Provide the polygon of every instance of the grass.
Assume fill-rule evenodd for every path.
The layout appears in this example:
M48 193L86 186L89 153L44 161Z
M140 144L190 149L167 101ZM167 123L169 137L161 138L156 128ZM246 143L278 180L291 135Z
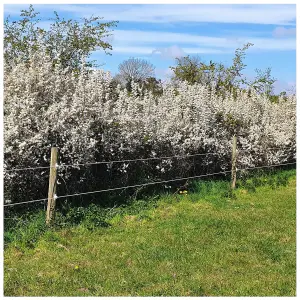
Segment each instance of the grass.
M164 195L160 199L149 204L144 201L133 203L129 208L116 208L106 221L110 226L89 228L83 224L43 231L36 236L32 247L12 240L5 249L4 260L4 288L5 296L295 296L296 284L296 188L295 171L285 171L272 182L266 177L242 182L232 198L226 195L228 183L223 181L195 183L193 188L195 192L181 195Z

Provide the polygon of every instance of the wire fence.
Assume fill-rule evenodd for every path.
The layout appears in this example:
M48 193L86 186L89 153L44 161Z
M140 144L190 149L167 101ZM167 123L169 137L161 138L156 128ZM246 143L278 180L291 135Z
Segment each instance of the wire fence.
M86 195L105 192L109 192L118 190L122 190L130 188L134 188L166 183L180 181L205 177L213 176L218 175L225 175L232 172L232 170L227 170L219 172L194 176L177 178L173 179L149 182L141 184L131 185L113 188L99 190L87 192L62 195L58 196L54 195L55 199ZM64 165L65 164L60 165L56 164L55 166L43 167L35 167L12 169L6 171L32 170L37 169L48 169L52 168L82 166L87 165L106 164L128 162L144 161L155 160L159 160L177 158L182 158L200 156L211 155L215 155L219 153L214 152L212 153L206 153L187 155L179 155L158 157L144 158L122 160L106 161L76 164ZM272 165L268 165L255 167L241 168L235 170L239 171L268 168L291 165L296 164L296 162L291 162L293 163L288 163ZM31 203L46 201L49 199L47 198L39 199L21 202L6 204L4 204L4 207L9 207ZM268 148L265 150L279 150L286 149L286 147L279 148ZM249 149L239 149L238 152L242 152L249 151Z
M139 158L135 159L113 160L108 161L90 162L83 163L65 164L57 164L54 166L44 166L30 167L18 168L8 169L4 169L5 172L10 172L21 171L30 170L49 169L54 168L75 167L86 166L95 165L108 164L119 163L134 162L143 161L162 160L166 159L183 158L195 157L211 155L217 155L220 153L218 152L207 152L205 153L201 153L185 155L179 155L167 156L157 157ZM274 147L270 148L266 148L262 150L264 151L269 150L279 150L288 149L288 147ZM254 150L250 148L245 148L243 149L237 149L238 153L247 152Z

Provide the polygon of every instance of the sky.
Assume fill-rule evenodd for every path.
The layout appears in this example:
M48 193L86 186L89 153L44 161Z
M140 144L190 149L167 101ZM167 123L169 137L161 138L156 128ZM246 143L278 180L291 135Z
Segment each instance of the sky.
M211 5L197 4L186 5L182 4L164 4L160 5L140 4L89 4L85 5L77 4L52 4L44 5L35 3L34 7L36 11L40 12L41 28L49 26L49 18L54 16L53 11L57 11L62 18L79 20L83 17L98 16L103 17L103 21L115 20L119 22L108 41L114 46L110 56L105 54L103 50L96 50L90 58L96 59L99 64L104 64L101 68L110 71L113 75L117 73L119 64L125 60L132 57L146 59L155 66L156 77L166 80L171 77L171 71L168 67L176 65L176 58L188 55L197 55L205 62L212 60L216 62L222 62L226 65L230 65L234 56L235 49L241 47L248 42L255 44L247 52L245 62L247 66L243 73L250 79L254 78L256 69L264 70L268 67L272 67L272 75L278 80L275 84L275 92L290 89L296 83L296 5L272 4L257 4L253 5L237 4L227 5L215 4ZM11 19L19 19L20 9L27 9L30 5L6 4L4 8L4 18L10 15Z

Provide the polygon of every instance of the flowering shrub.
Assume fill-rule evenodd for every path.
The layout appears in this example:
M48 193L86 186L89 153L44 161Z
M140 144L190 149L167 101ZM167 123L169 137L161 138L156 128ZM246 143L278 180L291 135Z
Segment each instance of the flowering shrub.
M199 84L190 85L184 81L174 86L170 84L165 86L161 97L154 96L149 92L141 93L139 85L133 82L131 94L120 87L113 88L111 75L101 70L89 70L83 67L79 75L75 76L69 69L53 65L50 58L44 53L35 53L27 63L21 62L9 69L5 67L4 78L4 86L5 192L6 198L14 202L24 201L24 195L30 200L38 197L45 198L47 194L48 170L9 171L9 169L26 167L49 166L50 147L56 145L59 149L60 164L73 164L91 162L203 153L214 153L207 155L181 159L182 158L107 164L77 167L63 167L59 169L59 181L58 194L90 191L97 189L144 182L155 179L171 179L187 175L198 175L211 172L230 169L231 161L232 138L233 132L238 134L238 149L245 149L238 151L238 167L247 167L288 162L295 158L296 128L296 97L280 98L278 103L273 103L251 91L247 92L241 91L234 95L228 93L223 97L217 97L215 91ZM287 147L282 150L267 150L275 147Z

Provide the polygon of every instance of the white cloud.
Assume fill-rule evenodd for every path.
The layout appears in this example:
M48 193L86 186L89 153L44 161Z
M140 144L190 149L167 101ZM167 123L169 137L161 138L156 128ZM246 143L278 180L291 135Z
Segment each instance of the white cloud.
M177 43L184 44L188 43L205 44L217 46L221 47L224 45L228 44L228 39L221 37L214 37L195 35L183 33L179 33L158 31L151 31L129 30L116 30L113 32L116 41L120 41L128 43L134 42L139 43L171 43L175 44Z
M218 4L212 5L146 5L110 5L110 6L98 4L99 5L67 5L35 5L38 11L49 11L53 12L54 10L67 12L79 17L95 15L103 16L107 20L115 20L131 22L165 23L176 22L198 22L235 23L264 24L285 25L291 25L295 24L296 16L296 5L275 5L271 4L267 5L222 5ZM19 14L19 7L24 7L24 5L5 5L4 9L5 13Z
M97 14L103 15L107 19L115 19L121 21L158 23L181 22L205 22L228 23L240 23L263 24L274 24L283 25L294 24L296 19L296 5L218 5L184 5L150 5L130 6L119 13L115 8L105 9L94 6L93 8L86 6L83 10L79 7L74 5L69 5L65 7L65 11L70 11L84 15Z
M112 54L113 53L129 54L150 55L154 55L159 54L163 58L174 58L187 55L188 54L216 54L233 53L233 51L205 48L194 47L184 48L179 48L182 50L176 49L178 50L174 50L173 46L164 48L159 48L139 46L113 46ZM94 52L96 53L98 52L100 53L104 52L102 50L98 50Z
M186 5L141 5L137 6L125 5L36 5L36 10L44 13L56 10L59 12L68 12L70 18L73 18L86 15L99 15L114 19L133 22L165 22L170 21L179 22L242 22L241 17L243 21L265 24L289 23L293 22L295 15L295 5ZM295 32L295 28L277 27L274 32L272 37L253 36L253 34L247 37L248 32L239 32L239 37L214 36L210 36L163 31L121 30L114 30L111 37L106 40L113 45L113 53L119 53L145 55L160 54L162 58L173 58L183 56L187 54L205 54L232 53L237 48L248 42L254 43L254 47L250 47L249 51L275 51L296 50L296 45ZM5 12L11 12L18 11L25 5L5 5ZM43 20L40 25L47 28L51 22ZM277 36L286 36L283 43ZM222 35L222 31L218 34Z
M184 48L185 51L190 54L218 54L233 53L233 51L221 49L204 48L190 47L188 48Z
M274 31L272 33L274 37L279 38L284 37L295 36L296 34L296 28L292 27L294 28L277 27L276 27Z
M178 46L174 45L173 46L167 47L158 48L152 51L153 54L159 53L162 58L170 59L169 58L178 58L186 55L186 54L183 50L183 49Z
M130 46L129 46L113 46L113 52L122 53L126 53L143 54L152 54L153 48L149 47Z
M251 51L260 50L267 50L271 51L274 50L278 51L289 50L296 50L296 41L294 37L286 39L283 44L282 41L275 38L255 37L245 37L235 38L217 37L196 35L181 33L154 31L124 30L116 30L113 32L116 45L131 46L136 45L140 46L149 45L153 45L152 49L162 49L158 45L164 43L179 45L193 44L193 46L186 49L180 45L184 52L201 53L223 53L237 48L248 42L255 44Z
M243 29L239 29L236 27L233 29L221 29L220 33L221 33L227 36L235 37L242 36L246 36L244 35L251 37L265 36L270 34L270 31L265 29L260 28L256 30Z

